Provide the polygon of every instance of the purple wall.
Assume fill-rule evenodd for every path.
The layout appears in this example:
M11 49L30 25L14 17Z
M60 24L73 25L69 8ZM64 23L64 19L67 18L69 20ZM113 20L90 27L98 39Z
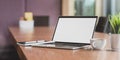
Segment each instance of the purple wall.
M17 23L14 22L17 22L19 17L23 14L24 10L24 0L0 0L0 25L1 23L0 28L1 31L1 28L5 28L9 25L13 25Z
M8 30L8 26L9 26L17 25L18 21L18 18L23 14L24 10L24 0L0 0L0 46L9 45L8 41L9 43L10 41L8 35L9 35Z
M2 46L9 45L11 41L9 35L10 35L8 31L8 27L10 26L14 26L18 25L19 17L23 16L24 11L29 11L33 12L34 15L41 16L45 15L49 16L50 20L50 25L55 25L57 20L57 18L60 14L60 0L0 0L0 46Z
M26 8L27 8L26 11L32 11L34 15L41 16L42 15L44 15L47 16L45 15L49 16L50 20L49 18L50 22L48 23L51 25L55 25L57 21L57 19L60 14L60 0L27 0L27 1L26 5L27 3Z

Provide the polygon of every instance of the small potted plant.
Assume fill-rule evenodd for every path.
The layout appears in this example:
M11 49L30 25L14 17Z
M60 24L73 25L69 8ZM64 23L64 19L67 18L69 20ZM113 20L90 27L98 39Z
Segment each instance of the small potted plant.
M115 15L109 16L109 20L111 28L110 27L111 31L111 39L110 37L111 41L111 46L112 50L120 50L120 13Z

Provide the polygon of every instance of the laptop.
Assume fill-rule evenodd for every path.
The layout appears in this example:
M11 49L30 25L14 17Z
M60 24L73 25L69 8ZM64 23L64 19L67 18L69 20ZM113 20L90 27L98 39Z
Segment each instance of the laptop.
M94 32L97 19L97 16L61 16L58 18L58 22L56 26L56 29L55 29L52 41L46 42L45 42L42 44L32 45L34 46L39 47L43 47L47 48L45 47L51 48L70 49L79 49L86 45L90 45L90 40L93 36L93 34Z

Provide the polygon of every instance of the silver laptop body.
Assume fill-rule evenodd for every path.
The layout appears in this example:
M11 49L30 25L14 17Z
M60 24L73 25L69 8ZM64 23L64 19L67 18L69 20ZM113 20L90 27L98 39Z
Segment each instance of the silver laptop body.
M56 26L56 29L55 29L52 41L48 42L44 42L43 44L35 45L32 46L41 47L55 48L70 49L77 49L81 48L86 45L90 45L90 40L93 36L93 34L94 32L97 19L97 16L61 16L58 18L58 22Z

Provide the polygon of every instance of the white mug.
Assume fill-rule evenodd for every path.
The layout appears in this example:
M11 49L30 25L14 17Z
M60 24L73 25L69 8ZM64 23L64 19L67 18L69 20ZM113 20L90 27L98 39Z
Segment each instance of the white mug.
M106 39L100 38L92 38L90 41L91 44L94 49L100 49L101 50L102 48L103 50L106 44Z

